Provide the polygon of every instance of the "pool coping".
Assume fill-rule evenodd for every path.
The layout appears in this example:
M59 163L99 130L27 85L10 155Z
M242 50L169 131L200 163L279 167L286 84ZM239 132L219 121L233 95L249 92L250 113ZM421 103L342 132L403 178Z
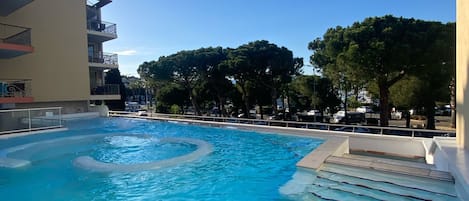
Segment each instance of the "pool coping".
M52 133L56 132L65 131L69 129L65 127L60 127L62 128L56 128L40 130L33 131L21 132L12 133L4 134L0 135L0 140L7 140L7 139L20 137L32 135L47 133Z

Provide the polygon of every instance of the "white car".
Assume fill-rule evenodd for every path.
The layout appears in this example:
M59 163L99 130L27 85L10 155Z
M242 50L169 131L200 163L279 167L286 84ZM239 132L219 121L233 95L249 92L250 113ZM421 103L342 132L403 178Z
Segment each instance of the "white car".
M401 120L402 118L402 112L396 111L395 112L391 112L391 119Z
M371 107L367 106L362 106L357 108L356 107L356 112L367 113L373 113L373 109L372 111Z

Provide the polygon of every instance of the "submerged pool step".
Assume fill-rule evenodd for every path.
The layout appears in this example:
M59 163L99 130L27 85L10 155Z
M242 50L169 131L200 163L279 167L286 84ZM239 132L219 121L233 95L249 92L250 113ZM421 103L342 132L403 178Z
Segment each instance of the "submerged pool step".
M425 198L431 198L431 200L438 198L443 198L440 200L457 200L453 182L450 182L419 177L415 177L406 175L383 172L373 170L327 163L323 165L322 169L318 173L318 175L327 178L331 180L344 181L352 183L353 182L359 185L364 185L373 188L384 189L393 193L404 195L409 195L413 197ZM350 178L356 178L351 181ZM410 192L415 194L407 194ZM401 191L406 188L408 188L404 191Z
M379 182L371 180L335 173L324 171L319 171L316 175L320 178L335 182L341 185L350 185L355 188L359 189L364 189L370 192L376 191L376 194L380 197L372 196L382 200L437 200L446 201L457 200L454 196L436 193L424 190L402 186L396 184L385 182Z
M388 172L407 175L427 178L437 180L447 181L450 182L454 182L453 177L449 173L436 170L433 169L432 166L428 166L424 164L415 163L407 161L401 161L389 159L384 159L372 157L346 155L342 157L332 156L326 159L326 163L330 163L349 166L370 169L378 170L379 171Z
M381 200L404 201L422 201L417 197L413 197L400 195L388 192L378 189L374 188L374 186L370 185L363 185L355 184L359 182L350 182L342 180L332 180L329 178L318 176L315 181L315 185L332 189L340 191L349 192L362 196L368 197L372 199Z
M318 184L314 184L308 188L308 192L319 198L323 200L334 201L378 201L380 200L374 198L348 191L335 189L325 186Z

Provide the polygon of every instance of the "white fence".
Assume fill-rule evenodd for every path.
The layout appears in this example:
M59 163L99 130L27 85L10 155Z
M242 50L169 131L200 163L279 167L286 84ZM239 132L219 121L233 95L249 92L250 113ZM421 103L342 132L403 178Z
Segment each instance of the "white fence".
M414 129L391 127L382 127L372 126L354 125L334 124L311 122L282 121L274 120L251 119L237 118L217 117L205 116L183 115L152 113L148 113L140 114L132 112L110 111L108 116L125 117L137 117L140 115L144 115L150 117L161 118L182 119L204 121L221 122L241 124L246 124L261 125L279 127L305 128L315 130L325 130L332 131L351 132L357 134L361 134L392 135L396 136L419 137L431 138L435 136L455 137L455 131L430 130L424 129Z
M14 133L19 132L25 132L41 130L57 128L63 127L62 120L62 107L51 107L49 108L38 108L22 109L0 110L0 134Z

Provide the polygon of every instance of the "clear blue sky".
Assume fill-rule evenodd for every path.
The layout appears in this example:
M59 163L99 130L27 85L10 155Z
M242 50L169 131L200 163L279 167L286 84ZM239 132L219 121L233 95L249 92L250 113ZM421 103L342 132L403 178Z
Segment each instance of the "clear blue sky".
M455 0L135 0L115 0L102 9L102 20L117 23L118 39L113 40L105 43L105 52L118 52L121 75L137 75L136 68L145 61L157 60L160 56L173 54L181 50L189 50L210 46L235 47L256 40L267 40L280 46L284 46L293 51L294 57L303 57L305 64L309 64L309 57L311 53L307 48L307 44L314 39L322 36L327 29L338 25L347 26L371 16L382 16L388 14L396 16L411 17L419 19L447 22L454 22L456 15ZM305 74L311 74L311 67L304 67Z

